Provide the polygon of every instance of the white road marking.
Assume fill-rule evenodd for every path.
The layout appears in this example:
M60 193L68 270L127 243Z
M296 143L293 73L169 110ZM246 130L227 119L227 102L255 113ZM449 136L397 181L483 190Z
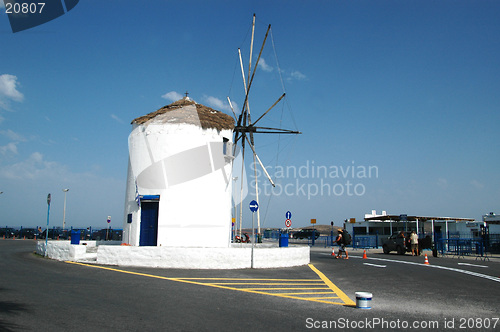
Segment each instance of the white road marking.
M432 268L444 269L445 270L453 271L478 277L479 277L490 280L500 283L500 278L474 272L460 269L447 267L443 266L435 265L430 264L430 265L419 263L410 262L393 260L388 259L376 258L368 258L368 259L384 261L399 263L414 265L422 266Z
M385 265L380 265L368 263L362 263L365 265L377 267L381 268L385 268L387 266Z
M486 279L500 283L500 278L498 277L491 276L470 271L458 269L459 268L453 268L442 266L436 265L411 262L394 260L389 259L379 258L368 257L368 259L375 260L391 262L398 263L414 265L422 266L431 268L435 268L447 270L457 272L474 276ZM362 258L359 256L350 255L350 257L357 258ZM460 264L468 264L466 263L457 263ZM478 266L480 265L475 265Z
M458 263L458 265L463 265L477 267L487 268L489 266L480 265L465 263Z

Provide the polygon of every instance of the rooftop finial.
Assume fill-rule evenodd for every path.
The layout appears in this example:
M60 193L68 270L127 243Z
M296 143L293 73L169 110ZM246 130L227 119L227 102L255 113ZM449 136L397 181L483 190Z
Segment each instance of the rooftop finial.
M185 93L185 97L188 98L188 94L189 94L187 90Z

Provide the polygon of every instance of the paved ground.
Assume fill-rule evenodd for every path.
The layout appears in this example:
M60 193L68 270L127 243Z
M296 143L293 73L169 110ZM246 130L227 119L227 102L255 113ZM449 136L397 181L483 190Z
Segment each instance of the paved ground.
M335 326L341 330L424 330L430 327L435 331L466 330L500 331L499 315L500 299L500 262L494 258L489 261L429 257L430 265L423 265L423 257L387 255L372 250L367 252L368 259L362 259L362 251L351 251L349 260L336 260L331 258L331 248L314 248L311 253L311 265L284 269L200 270L155 269L93 266L53 261L33 255L34 245L32 241L0 240L0 331L86 331L90 330L109 331L265 331L269 330L282 331L333 330ZM373 293L372 310L356 309L353 305L356 291L368 291Z

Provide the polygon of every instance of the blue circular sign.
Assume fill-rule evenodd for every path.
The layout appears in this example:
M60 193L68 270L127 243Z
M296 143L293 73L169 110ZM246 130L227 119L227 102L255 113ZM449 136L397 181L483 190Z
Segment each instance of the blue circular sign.
M287 211L285 215L286 219L291 219L291 212L289 211Z
M251 201L249 206L251 211L254 212L256 212L258 210L259 206L257 202L258 201L253 200Z

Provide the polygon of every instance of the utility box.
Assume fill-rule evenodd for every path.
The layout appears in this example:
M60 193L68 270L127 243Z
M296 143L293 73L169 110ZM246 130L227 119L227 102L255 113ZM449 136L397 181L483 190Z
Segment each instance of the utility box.
M288 233L282 233L280 234L279 243L279 247L288 247Z
M71 244L79 245L80 241L80 230L71 230Z

